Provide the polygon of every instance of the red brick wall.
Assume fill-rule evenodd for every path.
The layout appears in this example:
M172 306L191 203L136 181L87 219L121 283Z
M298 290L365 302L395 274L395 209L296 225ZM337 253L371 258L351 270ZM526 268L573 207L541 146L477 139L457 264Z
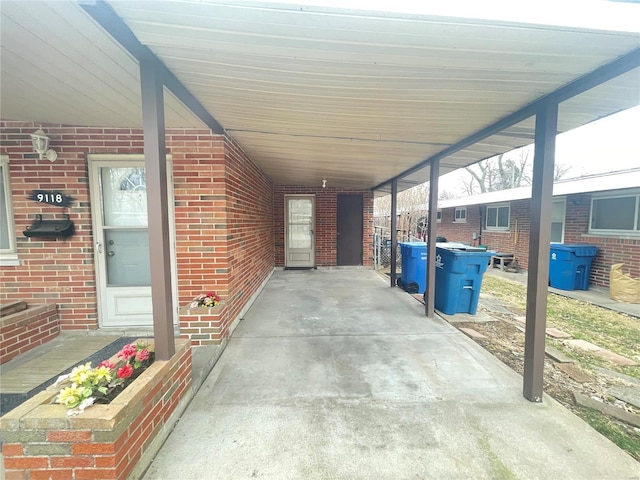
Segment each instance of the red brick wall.
M215 272L228 277L227 305L221 321L221 334L223 338L228 335L228 329L247 302L273 270L275 265L273 201L274 189L271 180L266 177L233 140L227 139L225 145L225 165L226 228L221 232L215 233L226 235L227 247L227 266L221 265Z
M185 306L198 294L211 290L219 294L223 302L214 315L199 317L183 316L180 321L183 336L190 336L193 345L218 343L227 336L230 325L274 268L273 225L273 187L271 182L233 140L218 136L198 137L179 149L171 148L173 154L179 300L180 306ZM175 155L184 149L184 156Z
M627 236L614 236L594 235L588 233L591 198L590 194L567 195L566 203L564 244L585 244L598 246L598 252L591 266L590 283L608 288L611 264L624 263L624 271L635 278L640 278L640 238ZM489 249L515 254L521 268L527 269L530 228L530 200L518 200L510 202L510 227L508 231L490 231L482 229L482 244L487 245ZM438 235L444 236L450 241L462 241L477 245L472 239L472 232L479 232L479 206L467 206L467 223L453 223L454 208L442 209L442 221L438 225ZM517 239L514 234L517 221Z
M59 153L55 163L39 159L32 149L29 135L40 126L23 122L0 122L0 153L8 155L14 216L16 244L21 265L0 267L0 300L24 300L28 303L54 303L58 305L61 329L97 329L96 291L93 260L93 244L86 158L86 153L140 153L142 146L142 137L129 130L94 128L78 128L59 126L43 126L52 140L51 146ZM24 237L22 233L32 222L36 214L43 214L44 218L60 218L62 213L69 213L75 224L76 234L70 238L46 240ZM26 198L33 189L60 190L76 199L74 205L68 209L40 204Z
M274 201L273 205L275 245L275 260L276 266L285 266L285 195L315 195L316 221L315 237L316 241L316 266L337 266L337 194L361 194L363 198L363 266L372 266L373 258L373 192L366 190L350 190L334 188L324 188L276 186L274 192Z
M33 305L24 310L0 318L0 364L7 362L13 358L51 340L59 335L60 328L56 304Z
M32 149L29 135L40 126L24 122L0 121L0 154L8 154L19 265L0 267L0 300L24 300L30 303L57 303L61 329L98 329L98 318L88 177L87 154L143 154L142 131L135 129L98 128L44 125L43 129L52 139L51 145L59 154L55 163L39 159ZM166 141L168 153L172 155L174 182L178 300L182 306L204 291L215 289L226 302L222 323L224 331L274 267L273 224L273 188L270 181L233 141L204 129L173 129L167 131ZM47 218L60 217L62 213L69 213L76 226L76 234L68 239L44 240L24 237L22 232L39 213ZM74 205L68 209L40 204L26 198L33 189L60 190L76 199Z
M508 230L489 230L485 229L486 219L486 206L471 205L467 207L467 222L453 222L455 208L442 209L442 219L438 226L438 235L446 237L448 241L463 242L473 245L486 245L488 249L506 253L514 254L518 261L520 267L526 269L528 264L528 252L530 228L530 209L528 200L518 200L510 203L510 225ZM473 232L482 236L476 240L473 240ZM482 226L479 225L482 218ZM479 213L482 207L482 214Z

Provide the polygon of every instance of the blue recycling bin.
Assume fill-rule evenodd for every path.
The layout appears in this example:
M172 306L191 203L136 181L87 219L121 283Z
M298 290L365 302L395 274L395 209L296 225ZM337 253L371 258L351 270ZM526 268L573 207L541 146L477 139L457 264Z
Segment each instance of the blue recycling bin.
M401 250L401 275L398 281L398 285L406 291L410 293L424 293L426 289L426 273L427 251L427 244L424 242L398 242Z
M597 253L597 247L592 245L574 244L551 244L550 251L549 276L549 286L564 290L588 290L591 266L593 260Z
M436 269L435 284L435 308L444 313L450 315L457 313L468 313L474 315L477 311L478 302L484 273L487 269L492 252L478 250L474 251L440 247L436 247L436 258L435 265Z

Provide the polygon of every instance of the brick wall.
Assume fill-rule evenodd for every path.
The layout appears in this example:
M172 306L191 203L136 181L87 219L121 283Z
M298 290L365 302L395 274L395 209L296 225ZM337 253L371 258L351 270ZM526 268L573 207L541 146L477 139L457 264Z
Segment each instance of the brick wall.
M591 199L591 194L577 194L567 196L566 201L564 244L586 244L598 246L598 252L592 264L590 279L590 283L605 287L609 287L609 277L611 265L624 262L624 271L635 278L640 278L640 238L627 236L616 236L594 235L588 233ZM487 245L489 249L515 254L521 268L527 269L530 229L530 200L518 200L510 202L510 227L508 231L488 231L483 228L482 235L482 244ZM479 206L475 205L467 207L467 223L453 223L454 208L442 209L442 221L438 225L438 235L444 236L450 241L460 241L476 244L472 239L472 232L479 232ZM516 227L517 219L517 236L515 235Z
M130 153L141 149L141 137L133 137L130 130L125 133L111 129L78 129L59 126L46 128L49 135L54 138L52 146L60 156L55 163L39 159L37 154L33 152L29 135L39 127L31 123L15 122L0 122L0 153L8 155L11 184L17 250L21 265L13 267L6 266L0 267L0 301L24 300L28 303L57 303L62 329L97 329L96 295L93 262L93 243L91 233L91 215L85 154L90 151ZM69 213L75 224L76 234L70 238L45 240L24 237L22 233L32 222L37 214L42 214L44 218L60 218L62 213ZM60 190L76 199L73 208L67 209L37 203L26 198L33 189Z
M526 269L528 264L528 253L530 229L530 209L528 200L510 201L510 224L508 230L487 230L485 224L486 206L471 205L467 207L467 217L466 222L453 222L455 208L442 209L442 219L438 226L438 235L446 237L448 241L465 242L474 245L486 245L488 249L510 254L514 254L521 268ZM481 238L473 240L473 233L480 234Z
M225 313L229 318L222 323L222 333L224 337L230 324L240 312L242 308L273 270L275 264L274 231L274 214L273 210L274 188L271 182L244 153L234 141L227 139L226 150L226 178L228 262L227 268L230 285L228 296L229 308Z
M15 357L51 340L59 335L60 329L57 309L55 303L45 305L32 305L24 310L0 318L0 365Z
M3 120L0 124L0 154L8 154L19 265L0 267L0 301L24 300L30 303L44 302L58 304L61 329L98 329L98 317L87 159L87 154L143 154L142 132L137 129L70 127L58 125L42 125L52 139L51 145L59 154L55 163L39 159L32 149L29 135L41 125ZM273 227L273 188L271 182L232 140L203 129L168 129L166 137L167 150L172 156L174 186L178 303L182 306L204 291L214 290L226 301L219 317L222 336L226 335L229 325L273 269L274 264ZM76 226L76 234L71 238L46 240L24 237L22 232L39 213L46 218L60 217L64 213L69 213ZM59 190L75 198L75 204L69 209L39 204L26 198L33 189ZM193 327L194 345L216 341L204 325Z
M337 266L337 194L358 194L363 196L363 266L372 266L373 258L373 192L366 190L362 191L333 188L324 188L276 186L274 190L274 201L273 205L275 245L275 260L276 266L285 266L285 195L315 195L316 221L315 230L316 266Z
M219 343L228 336L230 326L249 300L257 291L274 268L273 223L273 187L271 182L232 139L220 139L220 147L204 165L199 164L194 174L195 154L189 154L189 162L185 162L180 177L180 201L176 200L177 228L184 245L178 255L178 272L182 310L180 315L181 335L190 337L193 345ZM200 309L195 313L184 308L195 296L208 290L215 290L223 300L220 306L210 309ZM205 193L194 198L194 185Z

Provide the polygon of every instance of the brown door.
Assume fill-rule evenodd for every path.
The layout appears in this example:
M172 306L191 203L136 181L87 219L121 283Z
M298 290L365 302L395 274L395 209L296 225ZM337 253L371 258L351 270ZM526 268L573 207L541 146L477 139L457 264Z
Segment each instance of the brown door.
M337 200L337 266L358 265L362 265L363 249L363 199L362 195L338 195Z

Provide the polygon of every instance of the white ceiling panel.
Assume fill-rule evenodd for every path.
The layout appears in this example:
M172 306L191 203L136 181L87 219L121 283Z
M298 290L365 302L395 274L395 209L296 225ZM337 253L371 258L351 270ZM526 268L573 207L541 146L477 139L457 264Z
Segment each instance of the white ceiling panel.
M125 49L95 23L74 1L12 1L0 2L0 72L1 78L0 101L2 118L59 124L124 127L141 127L142 121L138 64ZM203 127L202 123L172 95L168 95L166 103L167 124L176 127Z
M125 1L109 1L109 5L130 29L187 88L276 184L319 185L326 178L332 186L371 188L415 167L411 174L399 182L400 189L428 180L428 165L418 168L424 161L559 88L640 47L639 34L483 20L280 5L267 2L181 1ZM138 62L73 1L18 2L2 1L2 118L88 125L141 126ZM560 105L559 130L564 131L640 103L640 86L637 69ZM443 173L533 141L534 120L529 119L449 156L441 161ZM174 96L166 95L166 127L204 126Z

